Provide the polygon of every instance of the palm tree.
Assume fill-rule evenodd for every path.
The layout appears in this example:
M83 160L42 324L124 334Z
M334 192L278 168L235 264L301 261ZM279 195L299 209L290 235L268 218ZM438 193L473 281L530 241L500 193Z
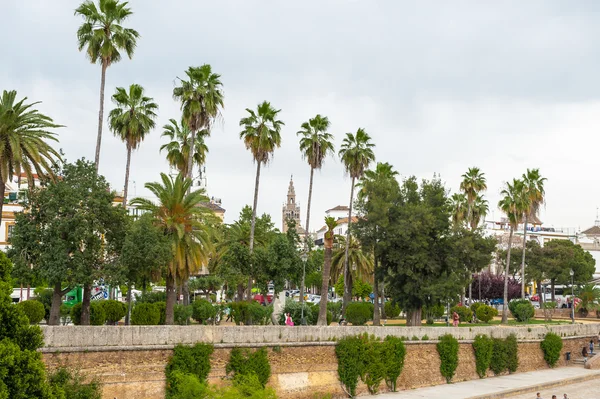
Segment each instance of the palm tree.
M281 110L276 110L269 102L265 101L258 105L256 111L247 108L248 115L240 120L240 126L244 127L240 134L240 139L242 139L247 149L252 153L253 159L257 164L250 236L249 245L250 254L252 254L254 246L254 237L261 165L266 165L272 156L275 149L281 146L281 129L284 123L276 118ZM252 278L249 276L248 285L248 299L251 299L252 282Z
M206 136L210 135L210 133L214 120L220 117L223 106L224 95L222 89L222 84L220 80L220 75L212 72L212 68L209 64L205 64L200 67L189 67L186 73L188 80L179 79L181 85L173 89L173 97L177 100L181 102L181 108L183 112L183 118L191 132L191 142L195 144L198 131L202 129L206 129ZM188 156L187 177L192 179L193 165L194 158Z
M474 231L479 225L482 219L484 219L489 211L488 201L484 199L482 195L477 195L471 209L470 229Z
M327 325L327 306L330 274L331 268L334 237L334 230L337 225L336 219L332 217L325 217L325 223L327 227L324 237L324 263L322 273L321 297L319 307L319 314L317 322L317 325Z
M519 223L525 209L523 198L523 181L514 178L512 183L507 182L505 188L500 192L503 197L499 202L498 206L506 215L508 220L510 229L509 234L506 265L505 271L504 292L503 305L502 324L507 324L507 308L508 298L507 294L508 288L508 280L511 252L512 240L513 234Z
M126 144L127 152L127 156L124 187L123 202L123 208L126 209L131 156L132 150L136 150L146 136L155 126L156 113L158 106L152 98L144 96L144 90L142 86L133 83L129 88L129 91L121 87L116 87L116 92L112 97L113 102L118 106L109 113L109 128L113 131L114 135L122 140Z
M53 166L61 160L60 154L49 145L48 141L58 141L55 133L49 130L63 126L54 123L52 119L33 108L38 102L26 104L26 97L16 102L17 92L4 90L0 99L0 223L2 219L3 200L6 190L6 183L14 176L20 177L23 172L26 176L29 186L33 188L36 173L39 178L54 178Z
M361 178L368 167L370 163L374 161L375 157L373 150L374 145L371 141L371 137L367 134L363 128L359 128L355 134L347 133L339 152L339 155L344 165L346 171L352 179L351 186L348 220L348 224L344 262L344 272L345 290L343 304L343 310L344 312L351 298L351 277L348 266L348 262L350 239L350 232L354 191L356 179Z
M468 210L467 199L465 194L461 193L454 193L451 197L449 202L452 210L452 221L454 226L457 227L462 226L467 218Z
M191 132L184 119L180 124L174 119L170 119L169 124L163 125L163 130L162 137L168 137L170 142L161 146L160 151L167 150L167 158L169 165L177 170L186 177L188 174L188 162ZM193 153L193 162L199 166L205 163L208 151L208 147L205 143L205 139L209 134L208 130L202 129L197 132Z
M545 200L544 182L548 179L540 177L539 169L527 169L527 172L522 176L524 193L524 199L527 204L527 208L524 212L523 223L524 221L523 247L521 267L521 295L524 300L525 297L525 268L526 246L526 239L528 218L537 216L540 206L544 204Z
M363 251L361 244L354 236L350 236L350 243L347 245L346 237L337 234L335 237L336 244L336 248L333 252L330 275L336 281L341 274L345 272L346 266L346 262L345 258L346 252L346 248L348 248L348 262L349 278L344 280L346 295L347 289L347 285L350 285L350 293L352 286L352 280L357 279L369 282L373 277L373 269L374 261L371 253Z
M157 197L158 203L142 198L135 198L130 202L142 210L151 212L158 226L162 228L171 241L173 258L167 269L166 276L166 289L167 293L166 310L166 324L173 324L174 318L173 309L176 297L176 281L186 281L190 275L198 271L202 265L207 263L212 250L212 246L209 235L208 228L202 221L204 214L208 210L199 204L207 200L203 190L188 192L193 181L179 174L174 178L162 173L161 178L162 182L148 183L144 186Z
M122 50L131 60L140 34L133 29L126 28L121 25L132 13L131 9L127 7L128 3L117 0L99 0L98 7L93 0L85 0L75 11L75 15L82 15L84 22L77 31L78 47L79 51L86 49L86 53L92 64L101 63L101 71L100 102L98 124L98 131L95 155L96 170L98 172L102 134L104 106L104 95L106 71L109 66L120 61Z
M476 167L471 167L466 173L462 175L463 180L460 185L460 188L467 197L467 203L468 207L467 212L467 223L472 226L473 212L473 206L477 197L480 192L487 190L486 179L484 174Z

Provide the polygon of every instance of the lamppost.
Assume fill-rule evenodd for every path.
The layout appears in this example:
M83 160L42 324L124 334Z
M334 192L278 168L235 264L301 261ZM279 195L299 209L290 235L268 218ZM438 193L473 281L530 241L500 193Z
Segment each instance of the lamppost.
M574 277L574 273L573 269L570 270L571 282L572 293L571 302L571 310L572 308L571 314L572 320L572 324L574 324L574 312L575 308L574 295L573 281Z
M305 279L305 275L306 263L308 258L308 254L305 250L301 255L301 259L303 264L303 268L302 283L300 295L302 308L301 309L301 325L306 325L306 322L304 316L304 305L305 307L304 298Z

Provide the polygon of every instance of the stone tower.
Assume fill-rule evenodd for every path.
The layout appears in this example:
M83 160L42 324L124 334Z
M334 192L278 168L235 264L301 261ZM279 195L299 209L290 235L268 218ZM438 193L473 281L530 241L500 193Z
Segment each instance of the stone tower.
M288 191L287 196L287 200L285 204L282 209L282 231L283 233L287 232L287 221L291 219L296 220L296 231L300 234L304 233L300 219L300 206L296 202L296 197L295 190L293 182L293 176L292 176L289 183Z

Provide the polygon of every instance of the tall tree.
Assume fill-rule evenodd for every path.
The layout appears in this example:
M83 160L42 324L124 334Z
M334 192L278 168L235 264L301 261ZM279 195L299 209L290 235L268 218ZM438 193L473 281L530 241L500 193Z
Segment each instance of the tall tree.
M179 124L175 119L170 119L168 124L163 126L163 130L162 137L168 137L170 142L161 146L160 151L168 151L166 156L170 166L174 168L185 176L188 176L188 163L190 150L191 132L184 118ZM205 163L208 150L205 139L209 134L209 130L203 129L197 132L193 150L193 164L200 166Z
M142 86L136 84L132 84L127 92L126 88L117 87L112 99L116 106L109 114L109 128L113 131L114 135L126 143L127 155L123 199L122 205L126 210L131 157L132 150L136 150L146 136L155 126L156 113L158 106L151 97L144 96L144 90Z
M375 155L373 149L375 146L372 142L370 137L363 128L359 128L355 134L347 133L338 154L345 168L345 171L351 176L351 186L348 217L348 224L344 262L344 268L345 290L343 301L343 310L344 312L351 298L352 292L352 288L350 283L351 277L348 265L349 247L351 242L350 235L353 202L356 179L360 179L363 175L365 171L375 159Z
M344 286L349 285L352 289L352 283L354 279L370 282L373 277L373 258L371 250L366 250L361 245L357 238L353 235L350 236L350 245L346 246L346 237L338 235L334 238L337 243L337 247L333 252L330 274L336 278L344 274L345 264L346 248L348 248L348 268L350 272L349 278L344 277Z
M528 219L537 216L540 208L545 202L545 195L544 184L547 179L540 176L539 169L527 169L527 172L522 176L524 195L524 199L526 206L523 217L523 246L521 266L521 297L525 299L525 270L526 248L526 240Z
M475 167L471 167L466 173L462 175L463 180L460 185L460 188L466 196L468 205L467 214L467 219L470 225L473 218L473 206L480 192L487 190L485 174L481 172L479 168Z
M468 215L468 207L466 195L462 193L456 193L451 196L450 200L450 204L452 211L451 216L454 227L463 227Z
M58 141L55 134L51 129L63 127L54 123L52 119L33 108L38 102L26 104L26 97L16 102L17 91L3 91L0 101L0 201L0 223L2 219L2 213L3 201L6 190L6 183L15 175L19 177L24 172L31 189L35 183L34 172L41 178L54 176L53 168L61 158L58 152L51 147L48 141Z
M331 276L331 268L334 239L334 230L337 225L336 219L330 216L325 218L325 223L327 227L327 230L324 235L324 262L322 272L321 295L317 325L327 325L327 305L329 290L329 283Z
M511 255L512 239L514 231L517 227L525 210L525 202L523 196L523 182L517 179L513 179L512 183L507 182L505 188L501 191L502 198L498 204L499 209L503 211L507 217L510 228L508 242L506 266L511 264L510 259ZM503 303L502 324L506 324L508 321L508 315L507 311L508 307L508 285L509 267L505 267L505 285Z
M220 117L223 106L224 97L220 75L213 72L210 64L205 64L199 67L189 67L186 72L187 80L179 79L181 85L173 89L173 97L177 100L181 102L181 108L183 112L183 118L190 130L191 134L190 141L195 148L196 136L199 130L205 129L208 137L215 119ZM194 157L187 156L187 178L193 179L193 167Z
M243 140L246 147L251 153L253 157L253 161L257 163L254 195L249 242L249 250L251 255L254 247L254 238L259 187L261 165L266 165L273 155L275 149L281 146L281 129L284 123L276 118L281 110L274 109L269 102L265 101L258 105L256 112L248 108L245 110L250 114L240 120L240 125L244 128L240 133L240 139ZM252 283L252 278L248 279L248 299L251 299Z
M128 2L122 2L118 0L99 0L97 5L93 0L85 0L75 11L75 15L83 16L84 22L77 31L78 48L80 52L86 47L86 55L93 64L100 63L101 69L100 104L99 109L97 143L96 142L95 159L96 171L98 171L99 164L104 112L104 96L106 73L107 68L113 64L119 62L123 51L131 59L137 44L137 40L140 36L136 30L123 27L122 23L133 13L128 6Z
M158 203L142 198L135 198L131 203L142 210L149 211L155 217L155 221L169 238L172 252L172 259L167 269L166 278L167 301L166 306L166 324L173 324L174 320L173 309L176 297L176 281L187 281L190 275L198 271L203 264L207 264L209 257L213 250L207 225L202 222L206 209L199 204L207 200L203 190L188 192L192 182L189 178L185 178L180 173L174 179L163 173L160 182L148 183L144 186L157 197Z

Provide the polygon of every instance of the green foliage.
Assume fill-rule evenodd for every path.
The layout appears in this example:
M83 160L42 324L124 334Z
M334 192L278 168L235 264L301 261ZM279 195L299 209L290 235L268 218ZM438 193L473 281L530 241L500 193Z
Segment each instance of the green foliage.
M406 352L405 346L400 338L392 336L386 336L383 342L383 346L381 353L384 370L384 377L387 385L394 393L396 390L396 382L403 369Z
M331 312L332 318L332 320L337 321L341 320L340 319L342 306L342 302L334 302L328 301L327 304L327 308L328 312Z
M530 303L521 303L516 306L514 315L513 315L517 321L522 322L527 322L532 318L533 318L535 314L535 310L532 304Z
M511 373L515 372L518 367L518 345L516 337L514 334L510 334L506 339L493 338L493 352L490 367L496 375L508 370Z
M177 345L173 351L173 355L166 366L167 392L167 397L176 394L182 395L183 386L186 386L185 390L198 390L198 385L187 375L195 377L198 383L205 384L211 367L210 362L210 356L213 352L214 348L211 344L198 343L192 346Z
M380 383L385 379L386 375L384 356L384 345L379 341L375 339L370 339L367 334L361 336L364 349L363 353L364 357L362 360L363 370L361 377L362 381L366 384L370 394L376 394L378 391Z
M365 325L367 321L371 320L373 316L373 311L374 305L369 302L354 302L349 304L346 310L346 318L349 323L356 326Z
M555 301L547 301L543 303L543 309L548 309L552 310L557 308L557 302Z
M16 305L28 318L31 324L37 324L44 318L45 314L45 309L44 305L40 302L35 300L27 300L20 302Z
M341 382L346 388L347 391L353 398L356 394L356 389L360 377L364 371L364 363L365 353L366 349L363 343L363 338L360 336L355 336L353 337L346 337L339 340L335 348L335 351L338 362L338 376Z
M84 379L81 375L66 368L62 367L49 376L49 382L54 396L58 399L102 399L102 391L100 383L96 380L94 380L89 383L84 383Z
M109 324L115 324L119 322L126 315L127 311L127 306L125 303L115 300L104 300L100 302L100 303L103 308L106 315L106 319Z
M455 312L459 315L460 321L461 322L470 322L472 319L473 313L470 308L463 306L455 306L450 309L450 315L451 315Z
M178 370L174 370L170 374L167 380L167 390L166 399L203 399L208 397L209 390L206 384L202 383L196 375L185 373Z
M391 301L387 301L384 305L384 309L386 314L388 318L395 318L399 316L401 312L401 309L398 304Z
M136 294L136 296L135 300L136 304L143 303L147 303L166 302L166 292L164 291L152 291L148 292L143 292L141 296Z
M511 334L505 339L505 344L507 348L508 355L507 362L507 368L510 373L516 372L518 367L518 342L515 334Z
M437 304L429 305L422 307L421 320L426 319L426 324L433 324L435 319L438 319L443 317L445 313L446 307L441 303Z
M53 290L49 289L45 289L38 293L35 299L43 304L45 311L44 318L48 323L50 314L53 292Z
M437 350L439 354L441 363L440 366L440 373L445 377L447 382L450 383L455 373L458 363L458 353L459 347L458 340L449 334L447 334L441 337L437 345Z
M131 321L132 325L158 325L160 321L161 317L161 313L159 307L157 306L160 302L155 303L136 303L131 313Z
M217 308L205 299L196 299L192 304L192 318L201 324L207 324L208 321L214 319L217 313Z
M265 325L269 323L273 310L273 306L263 306L255 301L240 301L238 302L234 302L230 304L231 314L236 325L244 324L245 325Z
M174 304L174 322L179 325L185 325L189 324L189 320L192 316L193 310L192 306L188 305L178 304Z
M158 302L154 303L154 305L159 313L159 320L158 324L161 325L165 325L166 317L166 302Z
M548 365L553 368L556 364L560 358L561 351L563 347L563 343L560 336L551 332L550 332L545 335L544 340L540 344L541 348L544 353L544 358Z
M101 325L105 324L106 320L106 314L103 307L99 301L90 301L90 325ZM72 321L74 325L80 325L81 321L82 303L78 303L72 307L70 315Z
M491 362L494 349L494 341L489 337L485 335L480 334L475 337L473 344L473 348L475 353L476 365L476 371L480 378L485 378L487 371L490 367ZM479 307L477 310L479 311L483 307Z
M492 320L492 319L498 315L498 310L493 307L483 304L481 306L477 307L476 315L477 319L485 323L487 323Z
M470 308L475 315L477 314L477 310L480 306L485 305L484 303L480 302L473 302L470 306Z
M298 302L291 299L287 299L278 321L280 325L285 325L285 314L289 313L296 326L301 325L302 311L302 307L304 307L304 315L307 325L316 325L317 323L319 311L319 305L307 302L305 301L303 305ZM330 309L329 304L334 305L332 308L336 310L338 315L338 320L341 313L341 303L336 303L328 302L328 309ZM333 313L328 310L327 315L327 325L329 325L333 319Z
M249 349L233 348L231 352L229 361L226 367L226 373L228 374L233 373L235 379L240 377L238 376L248 376L255 375L263 388L266 386L271 374L271 369L268 358L268 354L266 348L259 349L253 352Z
M530 305L532 309L534 307L533 306L529 300L525 299L516 299L509 302L508 307L511 314L517 321L526 321L530 318L534 316L533 315L525 319L519 319L520 316L527 316L527 312L524 310L521 311L526 313L522 315L518 314L517 307L520 305Z
M277 399L277 396L275 392L272 388L264 388L255 374L250 374L248 375L238 375L234 377L232 386L221 388L213 392L211 392L210 399L238 399L242 398L257 399Z

